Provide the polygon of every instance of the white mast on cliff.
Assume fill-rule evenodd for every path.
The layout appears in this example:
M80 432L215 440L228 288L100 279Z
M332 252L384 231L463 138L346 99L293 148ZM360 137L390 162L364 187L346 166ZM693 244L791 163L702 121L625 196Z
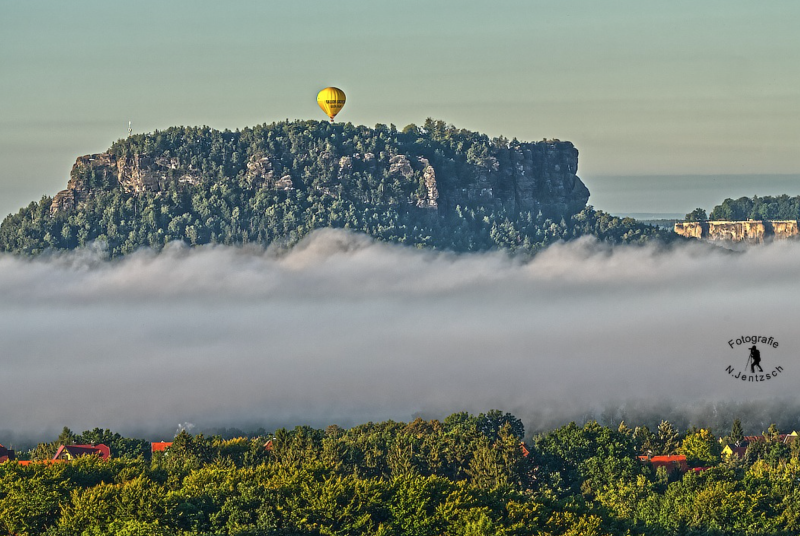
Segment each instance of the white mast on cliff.
M132 133L132 130L131 121L129 121L128 130L128 137L130 137Z

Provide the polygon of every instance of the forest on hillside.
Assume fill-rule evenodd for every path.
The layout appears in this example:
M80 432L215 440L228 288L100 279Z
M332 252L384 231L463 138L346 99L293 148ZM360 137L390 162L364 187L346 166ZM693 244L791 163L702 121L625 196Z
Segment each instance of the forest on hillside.
M784 194L779 196L763 196L743 197L736 199L727 198L720 204L715 206L708 216L704 209L698 208L686 215L685 221L703 221L707 220L724 221L767 220L800 220L800 196L791 196Z
M744 197L734 200L729 198L724 200L720 205L715 206L710 215L710 219L715 220L796 220L800 219L800 196L791 197L785 194L780 196L754 196L750 198Z
M681 432L665 420L655 430L623 423L612 429L590 421L582 426L571 423L523 442L524 428L515 416L495 410L476 416L458 412L443 420L369 423L346 429L333 425L321 430L305 426L247 437L202 436L181 431L166 451L150 453L149 443L99 429L74 434L66 428L58 438L21 455L36 460L48 460L59 444L100 442L112 448L107 462L91 454L66 463L32 462L25 466L13 460L0 464L0 531L6 534L32 535L395 535L399 536L470 535L567 535L576 536L625 535L800 535L800 441L789 442L773 425L759 437L745 437L738 420L720 437L705 429L692 428ZM654 465L647 459L659 455L683 455L691 469ZM743 455L723 456L723 444L748 444Z
M86 163L73 167L71 181L77 201L75 207L52 211L53 198L47 195L10 215L0 225L0 251L33 255L47 250L72 249L94 243L102 245L113 258L143 247L159 250L172 240L194 245L221 244L292 245L314 230L322 227L345 228L363 232L382 241L463 252L499 249L530 254L556 241L589 235L614 243L641 243L653 238L666 241L676 239L672 233L625 218L616 218L583 203L575 211L567 208L569 200L547 198L562 185L544 173L533 196L537 209L516 209L512 193L504 192L512 203L450 197L450 203L439 210L421 209L419 205L432 204L429 180L422 169L426 163L436 170L438 185L459 193L503 169L521 169L516 159L533 145L464 130L430 119L421 127L412 124L399 131L393 125L359 126L311 121L281 122L233 131L219 131L204 127L174 127L163 131L136 135L115 142L107 154L117 162L152 162L150 170L126 170L135 175L159 169L159 189L132 191L118 185L115 174ZM491 197L484 187L476 194ZM263 167L261 175L252 170Z

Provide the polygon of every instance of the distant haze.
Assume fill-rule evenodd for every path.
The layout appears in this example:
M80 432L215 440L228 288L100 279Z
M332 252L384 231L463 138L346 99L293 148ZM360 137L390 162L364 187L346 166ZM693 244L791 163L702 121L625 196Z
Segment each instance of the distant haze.
M54 437L64 425L78 431L96 426L155 439L171 437L179 423L195 423L197 431L218 426L245 428L337 424L347 426L372 420L442 417L456 411L507 410L523 418L529 432L591 417L607 420L673 418L680 424L728 426L734 416L746 417L750 431L758 432L774 420L788 427L797 422L800 337L796 328L800 244L787 242L755 247L738 254L693 243L666 251L656 247L608 247L586 239L554 246L527 263L500 253L454 255L387 245L346 231L317 231L290 252L229 247L169 248L159 256L143 251L111 263L86 250L29 260L0 255L0 353L2 357L0 439L3 444ZM731 350L727 341L743 335L763 335L780 340L779 349L761 348L765 370L781 365L785 371L769 383L741 383L724 372L729 363L743 369L748 355L744 344Z
M643 216L648 212L651 218L660 213L667 217L674 215L682 217L696 208L703 208L708 212L727 198L733 198L787 194L791 196L800 195L800 174L786 175L689 175L581 176L591 193L589 204L597 208L613 214Z

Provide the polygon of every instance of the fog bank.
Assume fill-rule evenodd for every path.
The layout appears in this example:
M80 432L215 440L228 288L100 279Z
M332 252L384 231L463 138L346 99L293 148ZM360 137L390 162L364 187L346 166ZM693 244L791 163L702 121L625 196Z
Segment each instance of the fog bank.
M170 438L179 423L195 423L197 431L219 426L245 428L339 424L343 426L387 419L408 420L417 415L440 418L456 411L480 412L497 407L523 418L529 433L589 417L611 422L668 418L680 424L726 426L738 415L754 433L774 420L785 427L799 427L795 387L800 369L795 359L800 343L796 327L800 243L776 243L731 253L693 243L666 251L651 247L609 247L587 239L553 246L526 263L501 253L455 255L384 244L346 231L320 230L289 252L231 247L170 247L160 254L144 251L110 263L89 249L31 260L0 255L0 392L4 409L0 416L0 444L53 438L65 424L76 431L98 427L153 439ZM777 348L760 345L765 373L781 365L779 376L764 382L741 382L725 371L729 365L743 371L751 344L736 345L735 339L751 335L771 336L780 343Z

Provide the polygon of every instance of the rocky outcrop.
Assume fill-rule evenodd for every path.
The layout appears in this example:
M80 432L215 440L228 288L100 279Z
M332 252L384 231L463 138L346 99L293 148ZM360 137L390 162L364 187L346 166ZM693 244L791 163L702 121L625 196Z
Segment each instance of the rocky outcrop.
M674 231L679 235L691 238L704 239L712 241L724 241L754 243L761 243L769 240L794 238L800 236L798 229L798 220L748 220L746 221L712 221L690 222L679 222L675 224Z
M109 152L78 157L71 171L67 189L56 194L50 207L51 213L73 209L77 204L86 200L98 190L120 187L128 193L155 192L167 189L170 182L176 182L180 184L198 184L200 177L199 171L181 167L179 159L166 157L153 158L147 155L135 155L124 158L118 158Z
M404 154L399 154L390 158L389 163L389 175L400 175L408 180L418 180L420 184L416 194L412 200L418 208L438 210L438 201L439 195L435 169L426 158L418 157L415 159Z
M428 209L438 209L438 202L439 194L436 179L435 169L429 163L427 159L421 158L418 160L424 166L422 180L423 193L419 195L416 203L416 207Z
M771 227L772 235L775 239L785 239L800 236L800 231L798 221L794 220L776 220L767 222L769 227Z
M70 173L70 179L65 190L58 192L51 203L51 213L72 210L80 203L88 199L97 190L119 187L129 193L157 192L167 190L171 183L182 185L195 185L201 181L201 172L191 166L183 166L179 158L173 157L153 157L149 155L137 154L123 158L118 158L109 152L78 157ZM293 188L290 176L280 176L280 165L273 162L267 156L253 157L247 164L246 178L254 184L286 190Z
M576 174L578 163L578 151L572 143L555 140L547 140L536 143L522 143L508 148L508 163L502 164L492 156L474 161L474 179L466 182L457 177L447 177L437 172L439 193L442 199L441 204L451 208L456 206L476 203L503 207L511 213L526 211L568 215L575 214L584 208L589 198L589 191Z
M400 155L396 155L390 158L389 163L389 174L399 174L406 178L411 178L414 172L409 157L401 153Z
M75 192L72 190L67 189L59 192L55 195L51 203L50 208L51 215L62 211L68 211L72 210L76 207Z
M676 222L674 228L675 233L688 238L693 238L697 239L708 238L708 225L704 222Z
M255 155L249 159L246 165L246 169L245 178L252 187L265 188L286 191L294 189L294 185L290 175L283 173L282 165L277 160L270 156L262 155Z
M101 153L82 156L78 157L70 172L70 179L67 185L67 189L57 193L52 202L50 208L51 213L75 209L76 205L90 197L95 189L113 187L118 185L118 172L116 166L116 159L113 155L106 153Z
M541 212L549 217L568 217L584 209L590 193L577 175L578 151L572 143L545 139L541 142L525 143L515 142L459 152L438 151L423 156L399 145L388 146L377 156L371 152L340 154L330 145L308 156L301 165L265 151L254 154L227 170L251 188L262 188L280 191L308 188L333 197L345 196L368 203L408 204L435 214L455 211L457 206L485 206L493 210L503 209L511 215L529 211L535 214ZM162 155L139 154L118 157L110 152L79 157L73 167L67 189L57 194L50 205L53 213L72 210L101 189L120 188L130 194L165 191L172 185L196 185L203 177L201 170L166 151ZM395 184L393 192L383 195L383 182L379 193L363 190L364 176L392 179L385 184ZM325 171L317 176L298 171L316 164ZM404 185L400 196L396 186L398 182Z
M482 205L505 209L512 213L527 211L551 214L572 215L584 209L589 197L589 191L577 176L578 152L572 143L554 140L536 143L524 143L508 147L506 163L501 163L496 157L488 156L470 161L467 173L454 171L457 167L454 162L437 162L436 166L423 157L414 158L404 154L393 155L389 160L389 175L400 175L408 179L419 179L420 187L413 201L419 208L454 210L456 206Z
M118 182L126 191L131 193L154 192L166 190L170 182L175 182L186 184L198 184L201 175L198 170L182 168L180 160L174 157L164 157L154 158L148 155L137 155L117 160Z

